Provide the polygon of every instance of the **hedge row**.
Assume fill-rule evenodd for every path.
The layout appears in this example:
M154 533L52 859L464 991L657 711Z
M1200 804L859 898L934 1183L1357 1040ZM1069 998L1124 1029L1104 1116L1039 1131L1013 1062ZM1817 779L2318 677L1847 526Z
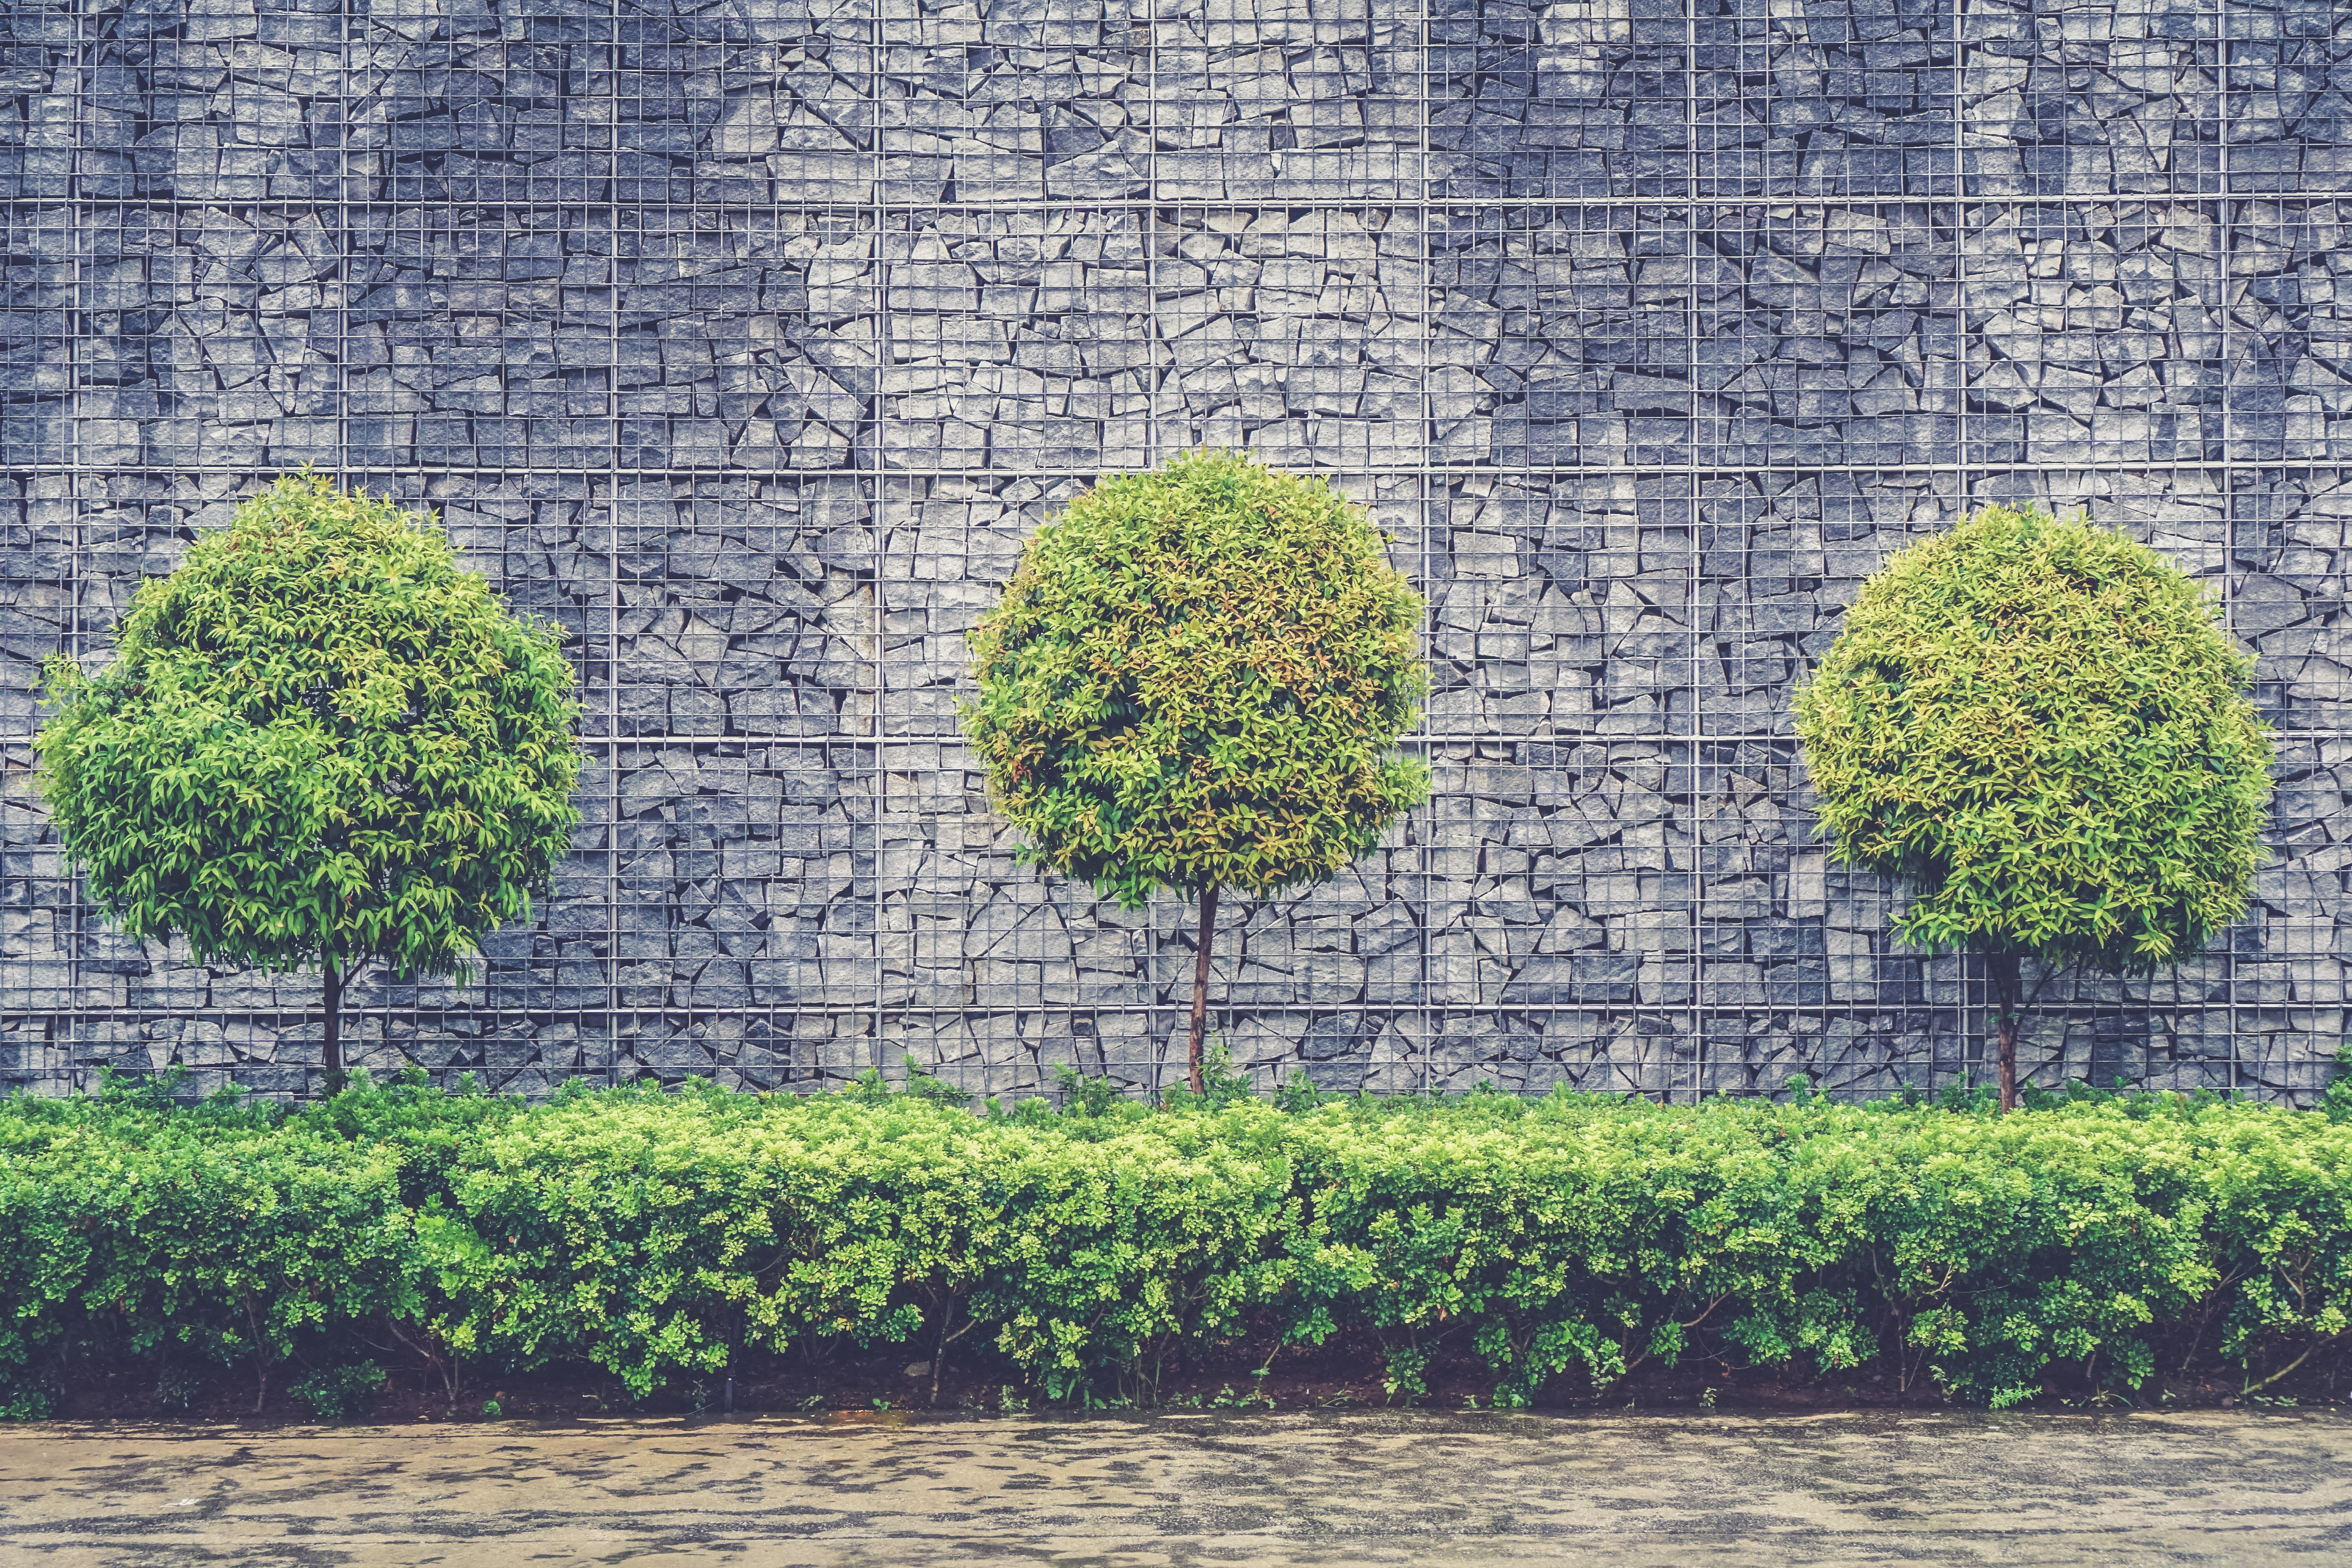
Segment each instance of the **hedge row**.
M2268 1380L2352 1327L2352 1121L2334 1113L2166 1097L2085 1097L2000 1118L1977 1106L1717 1101L1678 1108L1611 1098L1205 1101L1151 1110L1081 1085L1068 1105L975 1114L923 1082L810 1099L694 1090L566 1092L543 1104L366 1084L293 1113L219 1103L179 1108L135 1094L0 1103L0 1382L16 1415L37 1415L59 1358L104 1349L248 1366L258 1389L308 1363L314 1391L341 1347L396 1337L445 1365L595 1363L636 1392L725 1368L743 1350L825 1342L988 1345L1050 1397L1149 1397L1160 1371L1214 1344L1310 1345L1345 1329L1378 1337L1391 1390L1411 1391L1440 1342L1475 1348L1505 1404L1527 1402L1553 1377L1603 1387L1645 1359L1709 1352L1832 1372L1870 1364L1996 1407L2034 1395L2053 1372L2134 1389L2186 1342Z

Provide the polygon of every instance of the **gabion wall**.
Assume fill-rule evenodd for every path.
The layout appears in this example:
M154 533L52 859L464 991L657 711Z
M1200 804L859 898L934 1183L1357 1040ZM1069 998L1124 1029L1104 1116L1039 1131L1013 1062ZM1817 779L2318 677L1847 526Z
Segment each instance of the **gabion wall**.
M1949 1083L1986 1055L1975 973L1888 942L1889 889L1831 867L1815 837L1789 724L1790 686L1885 554L1996 497L2083 505L2171 552L2223 592L2282 734L2275 847L2252 915L2208 957L2141 985L2054 984L2028 1044L2037 1074L2306 1092L2343 1036L2348 922L2344 538L2352 491L2352 8L2325 0L1574 0L1538 7L1493 0L5 0L0 72L0 466L5 466L5 861L0 861L0 1078L68 1089L110 1063L295 1093L317 1076L316 983L205 968L109 933L83 905L29 792L34 670L52 649L97 654L129 593L271 474L309 462L439 510L474 563L572 634L590 710L579 847L539 926L499 934L472 987L362 986L358 1057L534 1090L570 1075L809 1087L911 1056L977 1092L1049 1086L1055 1063L1162 1086L1192 966L1187 913L1173 899L1131 915L1014 863L953 731L966 630L1032 529L1096 474L1210 443L1329 475L1375 511L1431 602L1433 804L1330 887L1239 910L1218 946L1221 1037L1245 1067L1342 1087L1777 1091L1800 1070L1846 1094Z

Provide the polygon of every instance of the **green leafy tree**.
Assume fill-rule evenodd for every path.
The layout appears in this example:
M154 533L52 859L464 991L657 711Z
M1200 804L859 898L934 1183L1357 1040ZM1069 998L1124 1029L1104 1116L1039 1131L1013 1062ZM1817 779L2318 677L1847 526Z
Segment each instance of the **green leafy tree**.
M1206 996L1219 892L1228 887L1256 895L1326 879L1368 852L1394 816L1427 798L1427 766L1392 749L1416 720L1427 674L1416 644L1423 601L1384 559L1384 540L1369 519L1323 482L1278 473L1239 455L1192 453L1150 472L1104 479L1028 542L1012 583L970 638L979 693L961 709L966 731L986 768L993 804L1024 835L1021 856L1138 908L1163 886L1198 898L1199 924L1189 1048L1191 1087L1202 1093Z
M2270 799L2271 735L2247 697L2254 666L2226 633L2216 601L2168 559L2119 533L2036 509L1991 506L1942 535L1901 551L1864 586L1839 637L1796 701L1797 730L1838 858L1907 883L1914 895L1895 926L1900 940L1931 951L1971 947L1986 958L1997 1012L2000 1105L2014 1106L2022 959L2050 973L2072 966L2129 975L2186 959L2245 910Z
M69 855L86 868L89 893L126 932L143 939L184 934L196 959L286 971L316 966L324 979L325 1068L340 1075L341 991L361 966L380 960L404 974L465 974L488 930L529 916L579 817L568 800L578 776L575 680L554 629L518 621L478 574L463 572L433 521L404 518L387 498L340 492L324 477L285 477L241 505L228 528L197 540L176 572L141 585L116 636L114 660L95 676L57 655L45 671L51 714L37 739L40 787Z

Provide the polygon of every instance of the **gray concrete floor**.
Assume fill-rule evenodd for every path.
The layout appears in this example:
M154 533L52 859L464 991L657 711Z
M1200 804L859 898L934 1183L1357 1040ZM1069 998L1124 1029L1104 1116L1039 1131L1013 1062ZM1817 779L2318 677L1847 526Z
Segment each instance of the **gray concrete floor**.
M124 1426L47 1426L0 1430L0 1566L515 1564L1091 1564L1879 1563L1990 1564L2352 1563L2352 1417L2290 1412L2242 1415L1590 1417L1412 1414L1125 1418L748 1418L703 1421L190 1432Z

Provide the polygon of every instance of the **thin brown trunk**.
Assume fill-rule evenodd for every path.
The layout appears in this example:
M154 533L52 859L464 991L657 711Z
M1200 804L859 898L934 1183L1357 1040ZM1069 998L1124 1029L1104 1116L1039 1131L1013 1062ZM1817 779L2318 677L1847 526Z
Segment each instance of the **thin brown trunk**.
M1994 996L1998 1046L1998 1077L2000 1109L2004 1114L2015 1109L2018 1094L2017 1049L2022 995L2018 955L2011 953L1990 954L1988 961Z
M943 1308L940 1333L932 1361L929 1406L936 1408L943 1372L946 1351L951 1341L949 1331L954 1312L955 1300L950 1296Z
M2241 1393L2251 1394L2276 1384L2303 1365L2325 1342L2319 1342L2309 1347L2284 1368L2259 1383L2248 1382Z
M343 1068L341 1037L342 991L345 974L330 957L323 964L323 1003L325 1013L323 1063L329 1093L332 1093L339 1088Z
M249 1328L253 1337L257 1379L256 1402L253 1414L259 1416L265 1409L269 1365L266 1345L258 1327L257 1315L252 1302L249 1299L247 1302Z
M1211 886L1200 894L1195 974L1190 1025L1189 1051L1189 1082L1192 1094L1204 1094L1203 1065L1207 997L1219 889Z

